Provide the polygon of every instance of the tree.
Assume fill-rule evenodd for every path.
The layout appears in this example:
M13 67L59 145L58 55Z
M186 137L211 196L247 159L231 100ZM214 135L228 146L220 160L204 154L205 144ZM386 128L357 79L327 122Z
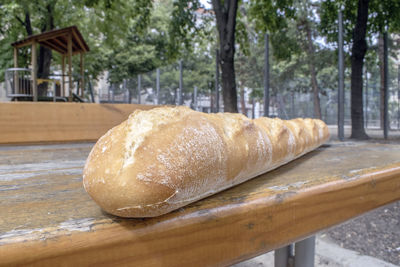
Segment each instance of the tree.
M302 41L303 47L307 54L307 60L309 68L310 80L311 85L313 93L313 101L314 117L320 119L321 119L321 110L319 93L320 93L317 77L317 73L315 61L315 54L316 54L314 42L313 40L316 27L315 19L313 15L313 9L309 7L312 6L309 0L303 0L298 2L296 6L298 6L296 14L297 27L300 32L304 33L305 37Z
M134 19L126 33L124 38L119 41L107 55L107 65L109 72L109 78L111 82L117 83L129 78L134 77L139 74L151 71L161 66L163 66L176 60L175 53L172 57L169 51L171 41L169 27L171 20L173 5L172 1L162 1L154 3L153 7L149 7L148 21L144 24L141 17Z
M387 28L389 32L399 32L400 8L400 4L398 1L382 0L335 0L323 1L321 7L321 31L328 37L328 41L336 42L337 38L336 21L339 8L343 7L345 36L345 40L347 44L351 44L351 108L352 130L351 138L360 139L366 139L368 137L364 129L363 98L363 62L368 48L367 39L381 31L383 25ZM375 14L369 17L368 14Z
M135 17L140 17L143 24L148 21L148 14L146 11L152 2L145 0L140 1L104 0L73 1L47 0L24 0L18 1L4 0L0 6L0 24L4 26L0 32L0 74L5 68L11 67L12 59L12 50L10 44L29 35L36 34L53 29L65 27L73 25L77 25L92 51L86 55L86 68L91 75L95 77L106 67L104 55L109 53L119 42L120 40L125 38L126 32ZM50 65L53 60L60 61L60 57L41 46L38 55L38 77L47 78L50 73ZM26 66L29 62L26 51L22 50L20 59ZM5 76L2 74L0 80Z
M358 3L356 24L353 33L353 40L351 62L351 107L352 129L351 138L360 139L367 139L368 137L365 132L364 128L363 97L363 67L364 59L367 49L366 37L368 14L368 8L369 0L359 0Z
M147 70L172 62L189 51L193 51L193 45L199 40L199 36L204 38L212 33L204 31L204 25L196 23L196 17L195 13L201 6L198 0L189 1L181 0L177 0L172 3L172 11L169 17L170 21L165 21L169 26L167 31L164 31L165 35L158 39L166 41L162 47L166 49L164 60L162 62L148 61ZM220 64L222 72L222 83L224 106L225 111L230 112L237 112L237 101L234 62L235 48L235 37L236 17L238 2L237 0L229 0L222 2L219 0L212 1L215 15L218 34L219 38L220 56ZM131 52L123 51L117 57L111 56L116 62L120 58L119 63L114 66L125 64L127 66L121 69L126 69L129 64L131 71L135 69L129 62L133 63L137 65L137 60L132 59L133 50L143 49L139 47L135 48L130 47ZM143 40L135 39L136 44L143 44ZM141 69L136 66L136 71L142 72L146 69ZM149 13L155 13L155 10L148 10ZM152 54L148 57L155 59ZM147 24L142 28L147 28ZM169 13L165 10L164 14ZM127 47L122 44L121 46ZM121 73L127 73L126 71Z
M237 103L237 97L235 71L234 63L235 49L235 40L236 20L238 5L238 0L227 0L223 1L219 0L212 0L213 9L215 13L217 27L219 38L219 63L221 67L224 110L226 112L238 112Z

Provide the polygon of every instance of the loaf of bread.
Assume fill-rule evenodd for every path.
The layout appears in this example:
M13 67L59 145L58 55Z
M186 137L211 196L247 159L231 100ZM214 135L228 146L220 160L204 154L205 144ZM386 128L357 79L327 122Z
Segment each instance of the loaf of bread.
M328 128L322 121L313 119L280 120L263 117L252 120L240 114L226 113L208 114L194 111L186 107L161 107L145 111L138 110L131 114L127 120L110 130L98 140L87 159L83 175L84 187L91 197L107 212L122 217L149 217L158 216L243 182L280 166L318 147L329 138Z

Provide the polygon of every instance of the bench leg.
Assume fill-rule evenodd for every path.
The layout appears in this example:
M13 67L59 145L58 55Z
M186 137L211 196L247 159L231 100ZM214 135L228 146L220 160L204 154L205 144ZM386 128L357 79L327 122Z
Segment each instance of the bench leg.
M283 247L275 250L274 257L274 266L277 267L287 267L289 263L289 259L291 255L291 248L288 244L288 246Z
M293 256L293 245L289 245L276 250L274 256L274 266L277 267L314 267L315 249L315 235L304 240L298 242L294 244L295 252Z
M314 267L315 249L315 236L313 236L298 242L295 245L295 253L294 266L297 267Z

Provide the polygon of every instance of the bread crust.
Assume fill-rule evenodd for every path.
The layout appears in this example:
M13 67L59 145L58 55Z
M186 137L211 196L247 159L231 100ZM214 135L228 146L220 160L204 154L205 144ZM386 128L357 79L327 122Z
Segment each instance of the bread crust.
M226 113L208 114L194 111L186 107L161 107L146 111L137 110L129 116L128 120L113 128L100 138L91 151L86 162L83 174L83 184L90 196L107 212L122 217L152 217L161 215L250 179L284 164L318 147L329 138L329 130L323 121L311 119L296 119L287 121L263 117L252 120L240 114Z

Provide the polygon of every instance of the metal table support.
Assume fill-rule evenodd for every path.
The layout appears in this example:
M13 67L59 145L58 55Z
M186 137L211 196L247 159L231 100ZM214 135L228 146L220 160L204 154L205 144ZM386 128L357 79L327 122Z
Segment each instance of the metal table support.
M294 244L295 250L294 255L292 255L292 247L289 245L276 250L275 249L275 253L274 260L275 260L274 265L276 267L293 267L291 266L298 267L314 267L315 251L315 236L313 236L298 242Z

